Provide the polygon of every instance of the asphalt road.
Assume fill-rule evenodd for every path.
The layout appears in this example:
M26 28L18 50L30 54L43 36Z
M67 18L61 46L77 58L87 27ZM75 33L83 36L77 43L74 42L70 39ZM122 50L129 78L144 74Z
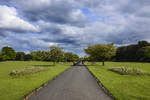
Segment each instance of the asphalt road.
M89 72L85 66L77 65L71 68L63 73L62 75L58 76L55 80L51 81L48 85L37 92L30 97L29 100L112 100L109 96L104 93L101 87L100 88L96 81L93 77Z

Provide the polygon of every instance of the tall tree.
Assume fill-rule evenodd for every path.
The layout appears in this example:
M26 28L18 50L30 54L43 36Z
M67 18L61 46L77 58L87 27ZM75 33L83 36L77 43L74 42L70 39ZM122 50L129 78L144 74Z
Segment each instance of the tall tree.
M102 65L104 66L105 59L106 60L107 60L111 58L111 57L115 55L115 51L116 51L113 43L109 44L99 44L92 46L87 47L89 48L84 49L85 53L89 55L89 58L93 60L94 61L102 61Z
M47 51L43 51L43 61L51 61L51 55L49 50Z
M16 56L16 54L13 48L6 46L7 47L3 47L1 53L1 58L3 61L10 60L15 60Z
M57 62L59 62L63 60L64 53L62 49L58 46L51 46L50 49L50 54L51 62L52 60L54 64Z

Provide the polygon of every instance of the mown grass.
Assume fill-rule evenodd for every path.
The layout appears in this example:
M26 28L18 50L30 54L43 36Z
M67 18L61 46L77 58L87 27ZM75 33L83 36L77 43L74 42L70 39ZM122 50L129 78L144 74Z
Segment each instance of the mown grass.
M22 62L18 61L13 62L14 61L10 62L0 62L0 100L19 100L23 98L25 94L27 94L31 92L36 88L37 88L44 83L45 83L50 80L51 80L59 74L70 67L71 63L65 64L57 64L54 66L49 62L40 62L34 61ZM13 77L9 74L13 71L12 70L23 68L26 67L31 67L33 66L38 66L49 67L48 70L37 72L39 73L36 73L25 75L21 77Z
M116 99L117 100L150 100L150 76L146 75L121 75L108 70L111 67L115 67L126 66L132 68L137 68L147 73L150 73L150 63L138 63L120 62L106 62L106 65L102 67L100 62L95 65L91 65L90 63L86 63L86 64L89 69L101 82L109 91Z

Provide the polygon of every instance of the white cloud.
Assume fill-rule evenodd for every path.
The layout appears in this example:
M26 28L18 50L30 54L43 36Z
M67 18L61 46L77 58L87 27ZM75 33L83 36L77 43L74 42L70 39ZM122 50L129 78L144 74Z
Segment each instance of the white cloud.
M69 36L77 36L78 35L83 34L83 29L85 28L74 27L76 26L64 25L58 25L60 29L61 29L63 34L65 34Z
M17 16L19 16L17 10L13 7L4 6L0 5L0 29L14 31L18 31L33 32L37 32L39 31L38 27L36 27L28 22L24 20L19 17Z
M18 4L16 5L22 8L22 10L26 11L37 10L41 10L43 8L50 6L52 1L54 0L37 0L39 1L35 0L25 0L27 1L21 0L12 0L14 1L10 1L10 2ZM43 7L41 6L44 5Z
M71 50L76 51L83 48L88 47L86 46L101 43L107 43L114 42L118 45L122 45L136 42L140 40L150 40L150 10L149 12L150 6L150 0L37 0L12 0L12 5L16 7L22 13L18 13L15 7L0 6L4 11L0 10L1 15L0 16L0 26L1 28L0 33L7 30L7 34L10 34L9 30L17 30L17 29L29 31L38 31L39 28L31 24L32 22L40 27L40 34L39 34L34 38L33 34L28 35L29 39L25 40L21 39L15 41L26 41L28 43L24 46L28 45L28 49L33 48L31 47L38 48L42 48L47 47L54 44L58 44ZM86 17L91 19L95 21L87 21ZM25 21L24 18L26 18L29 22ZM90 14L96 15L91 17ZM24 16L21 19L19 16ZM29 44L28 42L33 42Z

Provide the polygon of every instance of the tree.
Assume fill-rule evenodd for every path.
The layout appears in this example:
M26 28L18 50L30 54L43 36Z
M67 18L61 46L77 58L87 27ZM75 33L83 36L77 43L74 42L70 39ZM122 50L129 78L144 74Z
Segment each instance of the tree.
M147 58L145 53L148 48L146 48L150 46L150 43L146 41L139 41L138 44L133 44L125 46L118 47L117 49L116 56L115 57L117 61L148 61L148 56Z
M60 47L56 46L51 46L50 49L50 55L49 55L51 59L51 62L52 60L54 64L57 62L59 62L63 60L64 53L62 49Z
M146 51L145 47L141 47L143 48L138 49L136 53L136 61L144 61L148 58L145 56L145 51L146 53L145 49ZM132 55L131 54L131 56L132 56Z
M10 60L15 60L16 56L16 54L13 48L6 46L7 47L3 47L1 53L1 58L3 61Z
M23 52L16 52L16 60L20 61L24 61L25 55L25 53Z
M150 46L148 46L144 47L145 51L144 49L145 52L144 53L147 61L150 61Z
M138 44L141 48L142 47L150 46L150 43L146 41L139 41Z
M25 61L29 61L32 60L32 56L30 54L26 54L24 58Z
M0 61L2 61L2 52L0 50Z
M51 61L51 57L50 59L51 56L50 51L43 51L43 61Z
M88 56L84 56L82 59L83 62L88 61L90 61L90 58Z
M71 52L66 52L65 54L64 52L64 57L65 61L70 62L74 62L79 60L79 56L75 54L74 54Z
M76 60L76 62L80 60L79 56L77 54L73 54L72 57L72 61L75 62Z
M64 60L67 62L72 62L73 60L72 59L72 55L74 55L70 52L66 52L65 54L64 52Z
M43 61L44 57L43 59L44 55L44 51L31 51L30 53L32 57L33 60L42 61Z
M137 57L139 61L150 61L150 46L148 46L140 48L137 52Z
M94 61L102 61L102 65L104 66L104 61L109 59L113 56L115 55L115 51L116 51L113 43L109 44L99 44L92 46L87 47L89 48L84 49L85 53L88 54L90 59Z

